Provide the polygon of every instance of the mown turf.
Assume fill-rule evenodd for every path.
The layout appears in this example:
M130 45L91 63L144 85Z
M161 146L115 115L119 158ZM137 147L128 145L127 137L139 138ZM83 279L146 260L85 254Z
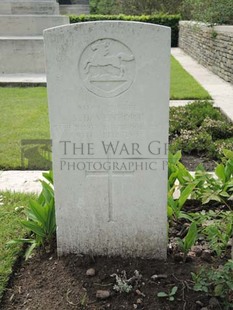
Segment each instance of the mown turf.
M13 239L24 237L25 233L25 229L20 225L20 221L24 215L22 206L23 207L27 206L29 199L35 197L34 195L23 194L17 193L4 192L0 192L1 201L0 206L0 264L0 300L1 300L3 292L8 281L10 274L11 276L13 266L21 250L21 245L16 245L6 246L6 243Z
M49 139L50 136L49 131L49 126L47 102L46 88L39 87L37 88L0 88L0 124L1 128L0 141L0 169L14 169L21 168L21 139Z
M49 125L46 88L42 87L36 88L0 88L0 111L1 109L0 120L1 131L0 140L0 169L22 169L21 156L21 140L26 139L49 139ZM210 98L207 92L184 70L176 60L172 56L171 61L171 99L199 99Z
M173 57L171 57L171 80L170 95L170 99L200 99L202 100L207 99L211 99L211 98L207 91L183 68L177 60Z

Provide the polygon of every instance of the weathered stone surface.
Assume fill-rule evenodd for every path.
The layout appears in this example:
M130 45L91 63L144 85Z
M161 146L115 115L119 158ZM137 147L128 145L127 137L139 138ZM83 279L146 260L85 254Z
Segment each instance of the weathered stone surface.
M11 74L41 74L45 73L44 46L42 34L44 29L66 24L69 24L69 18L66 16L53 15L59 13L59 6L56 0L42 0L38 1L34 0L1 0L0 7L0 74L8 75Z
M4 15L0 17L0 36L6 37L9 36L42 36L44 29L50 28L62 25L69 24L69 19L67 16L63 16L51 15L53 16L39 15Z
M181 48L188 54L198 61L198 62L206 67L226 81L232 83L233 83L233 26L220 26L208 27L206 24L189 21L180 21L179 40L179 47Z
M12 15L10 14L19 15L36 14L45 15L43 14L48 15L59 14L59 4L55 1L57 0L38 0L40 1L34 0L1 0L0 7L0 15Z
M83 23L51 29L44 32L47 61L47 74L51 131L53 142L53 161L58 229L57 233L59 254L75 252L96 254L166 258L167 246L167 214L166 210L167 192L167 160L169 89L170 47L170 29L162 26L131 22L104 22Z

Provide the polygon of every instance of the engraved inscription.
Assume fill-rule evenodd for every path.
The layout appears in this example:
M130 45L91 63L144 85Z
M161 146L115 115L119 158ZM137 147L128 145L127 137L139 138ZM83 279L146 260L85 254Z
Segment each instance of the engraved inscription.
M79 60L79 72L85 86L88 90L98 96L109 98L117 96L126 91L133 83L135 76L135 71L136 65L135 58L132 52L125 44L113 39L106 38L104 39L100 39L92 43L85 48Z

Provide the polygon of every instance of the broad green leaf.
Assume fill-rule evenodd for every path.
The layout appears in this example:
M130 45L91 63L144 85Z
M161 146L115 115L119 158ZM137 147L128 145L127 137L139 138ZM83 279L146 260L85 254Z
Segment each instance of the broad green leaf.
M179 198L178 202L178 206L179 210L181 210L184 204L188 198L189 197L196 186L196 184L194 183L189 184L183 191L182 189L182 191Z
M38 201L40 203L43 205L43 204L51 202L49 201L54 198L54 191L52 187L47 183L45 181L41 181L42 187L43 188L39 198Z
M194 244L197 238L197 226L195 222L192 222L192 223L189 228L188 232L185 238L184 239L184 243L185 251L187 252Z
M229 194L226 192L223 191L219 194L223 197L229 198Z
M156 295L159 297L168 297L168 294L164 292L160 292Z
M10 240L10 241L6 243L8 245L21 243L25 244L23 243L33 243L34 241L34 239L27 239L22 238L18 239Z
M178 287L176 286L174 286L171 291L170 295L175 295L178 289Z
M48 172L43 173L43 177L49 181L49 183L53 184L53 171L51 170L47 173Z
M46 235L43 229L37 224L31 221L22 221L21 223L27 228L33 232L34 233L42 237L43 238L47 237L46 236Z
M167 206L167 215L169 219L173 216L173 209L169 206Z
M217 296L221 296L222 294L223 288L223 284L217 284L219 285L215 286L214 291L214 295Z
M225 149L223 149L223 153L225 157L229 159L233 159L233 151Z
M224 165L222 164L218 164L215 170L215 173L224 183L226 179Z
M28 260L30 257L34 249L38 246L36 242L33 242L30 246L26 251L25 256L25 260Z
M41 226L46 226L46 220L47 215L46 213L46 209L42 206L35 200L30 200L29 205L29 212L31 212L32 213L34 217L33 220L35 220L41 223L43 225Z
M48 205L46 207L48 208L47 219L47 224L46 226L48 235L51 236L56 230L56 226L55 211L54 200L52 199Z

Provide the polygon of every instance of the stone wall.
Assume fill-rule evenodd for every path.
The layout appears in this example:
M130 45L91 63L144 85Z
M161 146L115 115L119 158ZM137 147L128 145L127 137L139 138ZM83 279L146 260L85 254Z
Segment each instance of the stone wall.
M69 14L70 15L77 15L86 14L90 14L90 7L89 0L73 0L71 5L60 5L60 13L63 15Z
M179 35L179 47L195 59L201 64L206 67L219 76L228 82L233 83L233 26L217 26L211 27L206 25L206 24L189 21L181 21L179 25L180 26Z
M89 4L78 4L76 5L60 5L60 14L65 15L77 15L86 14L90 14L90 9Z

